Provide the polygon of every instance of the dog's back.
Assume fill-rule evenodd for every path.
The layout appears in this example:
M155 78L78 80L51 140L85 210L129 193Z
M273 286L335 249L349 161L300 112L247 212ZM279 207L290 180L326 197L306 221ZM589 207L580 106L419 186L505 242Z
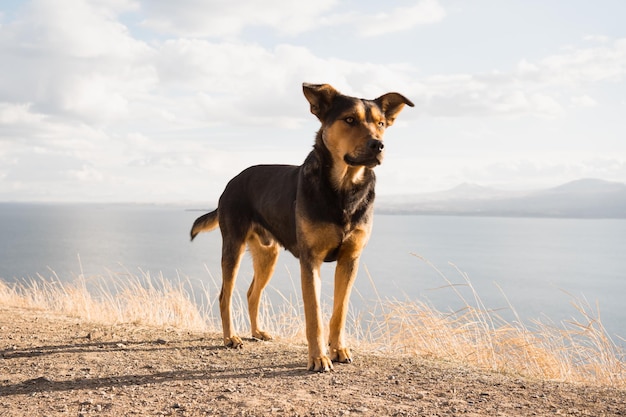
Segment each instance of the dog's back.
M220 198L218 206L219 216L219 225L223 233L237 239L244 239L253 227L265 229L285 248L297 256L297 246L294 205L296 200L298 179L300 167L289 165L258 165L247 168L231 180L227 185Z

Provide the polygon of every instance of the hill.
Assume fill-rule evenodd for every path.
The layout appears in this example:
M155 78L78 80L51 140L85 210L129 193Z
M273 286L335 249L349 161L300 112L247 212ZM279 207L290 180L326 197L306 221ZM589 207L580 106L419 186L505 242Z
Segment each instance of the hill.
M13 416L63 415L90 416L160 415L165 416L344 416L348 415L423 416L440 415L494 416L499 415L532 416L562 415L579 416L619 416L626 410L626 391L601 387L524 379L516 376L485 372L415 356L385 355L356 351L356 362L350 365L336 366L332 373L316 374L304 370L306 346L289 344L283 341L259 342L248 340L242 350L223 349L220 336L129 324L103 325L76 318L42 311L0 306L0 415Z
M450 190L438 193L378 197L377 210L382 213L399 214L429 214L532 217L597 218L626 218L626 184L595 179L582 179L548 189L524 192L509 192L472 184L463 184Z

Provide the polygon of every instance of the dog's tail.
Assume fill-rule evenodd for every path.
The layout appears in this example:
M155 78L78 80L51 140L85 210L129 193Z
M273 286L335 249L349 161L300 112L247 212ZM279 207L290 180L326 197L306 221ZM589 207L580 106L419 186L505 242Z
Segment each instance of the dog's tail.
M213 230L219 226L218 221L218 211L217 209L200 217L195 220L190 233L191 239L192 240L201 232L208 232Z

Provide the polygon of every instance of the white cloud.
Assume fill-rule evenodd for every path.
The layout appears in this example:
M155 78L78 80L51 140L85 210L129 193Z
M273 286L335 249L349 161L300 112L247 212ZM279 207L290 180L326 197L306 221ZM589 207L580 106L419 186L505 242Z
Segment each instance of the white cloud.
M321 0L310 2L293 2L281 0L272 0L260 2L253 0L226 1L210 0L205 1L197 0L185 0L173 2L168 0L152 0L143 4L143 10L148 17L143 21L143 25L157 31L187 37L233 37L239 35L246 27L271 27L288 34L295 34L309 30L317 24L320 15L328 10L335 4L335 0Z
M19 125L25 125L40 122L45 116L41 114L35 114L30 111L33 103L0 103L0 126Z
M413 83L407 92L422 113L437 117L480 117L497 116L518 117L527 116L552 118L563 114L563 107L549 89L520 85L512 74L481 75L457 74L458 75L428 77Z
M624 80L626 73L626 38L589 48L572 48L562 53L549 56L533 64L523 59L518 66L518 74L521 81L539 82L559 86L577 86L583 84L606 81L615 82Z
M209 123L236 122L241 125L263 125L272 124L279 127L296 128L305 120L310 120L306 103L301 91L301 82L327 82L351 94L378 95L389 89L399 89L409 81L410 67L401 67L320 58L306 48L287 44L280 44L271 49L266 49L254 44L231 42L220 43L203 40L178 39L164 42L158 50L158 58L156 64L160 82L159 89L169 97L182 96L185 101L175 100L166 110L181 119L190 114Z
M101 1L67 0L50 1L46 0L33 0L24 10L20 19L11 27L21 36L22 47L37 50L43 50L71 57L92 58L101 56L128 59L137 53L141 53L145 46L130 36L126 27L117 20L118 14L124 11L135 9L134 3L122 0L110 2Z
M614 78L624 74L623 44L616 40L608 46L572 51L547 58L536 63L522 60L516 71L480 74L457 74L416 78L417 69L410 66L378 65L315 56L305 47L283 44L270 49L241 41L217 42L195 39L174 39L148 45L133 38L125 27L115 20L119 10L133 10L134 3L121 2L118 8L102 10L77 0L63 0L76 7L66 14L61 7L50 11L47 3L34 3L31 26L39 28L39 40L45 42L30 54L28 60L13 51L7 55L12 67L27 68L20 73L9 71L3 86L18 103L32 101L37 108L52 111L58 110L83 119L104 123L122 119L133 120L155 117L166 123L167 119L197 126L234 120L246 124L265 124L278 113L281 117L280 127L297 128L307 116L301 113L302 98L298 90L301 81L330 82L347 91L358 95L379 94L389 89L402 91L415 101L421 114L452 117L499 115L555 117L563 113L564 103L552 88L567 79L595 73L591 57L603 57L614 64L600 66L605 72L609 66ZM416 3L410 10L392 9L387 16L393 16L400 12L412 24L438 19L446 14L434 0ZM188 8L170 3L150 3L143 6L175 22L198 8L209 7L202 3L190 3ZM20 31L29 21L23 19L11 32L23 46L29 38ZM353 19L363 22L374 17L361 15ZM231 6L224 6L226 17L234 13ZM255 10L255 3L243 3L242 7ZM247 13L241 13L242 25L247 25ZM329 3L316 9L321 13L333 4ZM55 17L48 22L42 17L50 12ZM281 11L285 17L294 11L290 9ZM278 8L278 3L271 3L267 9ZM385 27L385 25L358 25L364 27ZM65 57L68 53L76 56L70 60ZM589 80L601 80L599 74Z
M445 10L437 0L421 0L411 6L391 8L384 12L367 13L363 12L333 13L333 9L339 4L336 0L320 0L312 2L291 2L283 0L275 0L260 2L252 0L243 0L226 2L218 1L200 1L186 0L175 2L164 0L156 0L144 3L144 11L148 17L143 21L143 25L159 32L186 37L226 37L232 39L237 38L246 28L267 27L283 35L296 35L322 27L351 26L357 32L364 36L375 36L388 33L406 30L418 25L437 23L446 16ZM365 8L358 2L349 5L357 10Z
M582 38L586 41L602 43L605 43L610 42L611 38L605 35L599 35L595 34L597 35L586 35Z
M570 102L572 106L577 107L583 107L587 108L591 107L595 107L598 105L597 101L588 95L581 95L579 96L574 96L570 98Z
M353 16L352 23L363 36L374 36L407 30L418 25L431 24L442 21L446 15L445 9L441 6L437 0L422 0L412 6L406 7L399 7L392 9L388 12L383 12L371 15L358 14Z
M557 117L565 115L567 106L592 107L597 104L596 100L583 92L587 86L603 83L618 83L626 79L626 39L620 39L592 48L572 48L565 52L549 56L536 62L531 62L522 58L514 70L508 72L495 72L480 74L453 74L416 78L407 83L409 93L423 113L438 117L492 116L496 115L513 116ZM563 90L570 93L563 96ZM563 97L570 97L569 101Z
M133 7L133 3L119 0L104 8L104 2L89 3L81 0L63 0L55 2L39 0L31 3L22 11L19 18L5 26L0 33L0 53L3 63L0 73L0 92L5 100L15 102L30 102L37 111L48 113L64 113L68 117L101 122L106 122L127 114L126 103L143 93L155 82L154 72L150 66L149 60L152 50L144 42L134 39L123 25L116 20L116 13Z
M388 91L400 91L416 103L416 109L406 109L390 135L399 142L413 140L428 119L455 118L446 132L446 151L464 153L465 162L482 151L479 146L498 147L497 139L512 134L501 126L551 126L548 121L566 120L569 112L581 114L607 98L597 86L618 86L626 74L626 40L589 39L588 47L566 49L543 59L521 59L515 68L483 73L444 71L430 75L420 73L417 61L403 50L396 56L404 62L377 61L375 56L363 53L363 59L321 55L313 38L322 31L336 30L341 23L352 33L346 41L358 48L371 41L358 35L375 36L443 20L447 14L437 0L416 1L412 7L364 6L357 12L344 14L345 6L330 1L302 3L241 1L236 3L205 1L168 2L161 0L140 3L128 0L35 0L0 28L0 178L0 199L18 190L23 199L49 189L61 189L80 199L123 199L183 197L202 199L194 190L207 188L206 196L217 195L225 182L239 169L257 162L301 162L318 125L301 92L301 82L329 82L345 93L372 98ZM446 156L425 164L432 171L416 169L416 144L405 147L406 163L397 165L394 181L408 187L415 178L446 177L448 181L482 179L500 172L489 167L503 155L494 151L494 160L477 162L467 171L455 168L463 163ZM176 36L145 41L135 36L143 30L124 26L123 22L145 18L145 24ZM480 132L468 130L467 120L481 120L493 130L488 140ZM246 36L248 29L270 28L272 34L262 40ZM550 133L535 128L527 140L539 145ZM435 131L421 142L431 150L444 135ZM601 174L600 168L584 164L568 173ZM604 174L618 176L624 167L601 158L608 170ZM307 33L290 39L290 43L271 43L274 35ZM537 176L565 172L562 166L553 172L546 163L535 170ZM501 177L523 182L525 175L510 173ZM520 164L518 171L534 176L532 166ZM385 182L385 167L381 167L381 182ZM524 134L512 135L522 143Z

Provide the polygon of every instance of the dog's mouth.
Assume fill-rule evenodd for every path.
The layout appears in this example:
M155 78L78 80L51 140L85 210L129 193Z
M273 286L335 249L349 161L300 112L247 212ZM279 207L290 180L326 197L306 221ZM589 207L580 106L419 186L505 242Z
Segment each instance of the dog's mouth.
M380 152L376 155L365 155L354 157L348 154L344 155L344 160L348 165L357 167L360 166L364 166L368 168L373 168L382 163L383 156Z

